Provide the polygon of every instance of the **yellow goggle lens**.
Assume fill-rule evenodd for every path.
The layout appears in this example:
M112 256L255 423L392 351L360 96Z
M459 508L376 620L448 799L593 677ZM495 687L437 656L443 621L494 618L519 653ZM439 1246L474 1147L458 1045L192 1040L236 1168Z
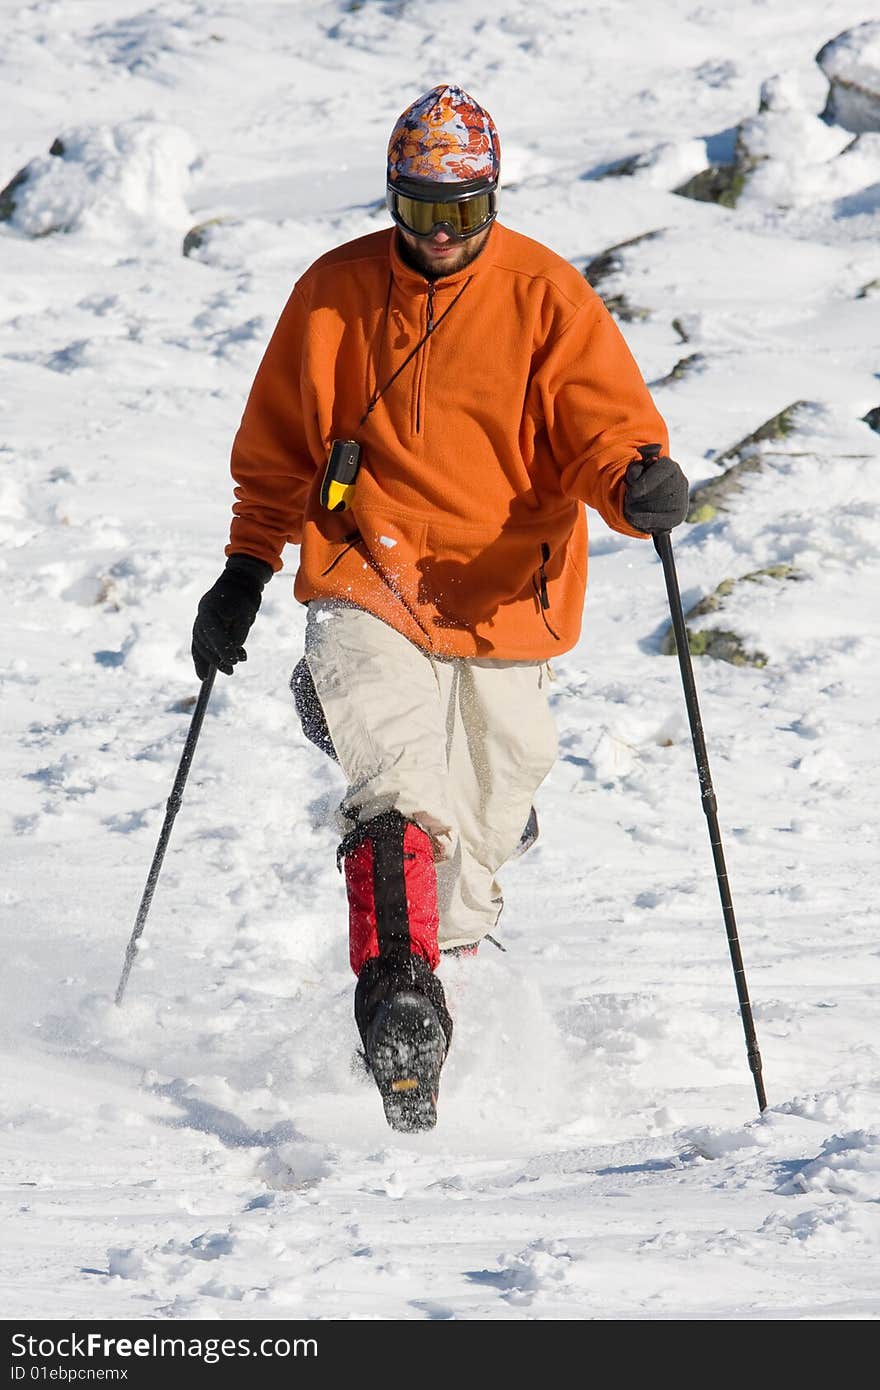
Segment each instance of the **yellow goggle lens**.
M494 208L494 198L489 191L461 201L437 201L428 202L412 198L400 193L394 193L393 211L400 222L417 235L428 236L437 224L446 224L458 235L467 236L479 230L490 221Z

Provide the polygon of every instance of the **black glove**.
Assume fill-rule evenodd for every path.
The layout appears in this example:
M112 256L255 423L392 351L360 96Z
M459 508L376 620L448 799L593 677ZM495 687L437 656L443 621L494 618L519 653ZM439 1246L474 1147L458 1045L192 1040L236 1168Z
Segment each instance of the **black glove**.
M246 554L234 554L227 559L225 570L209 591L200 600L193 629L192 654L198 679L204 680L212 666L229 675L238 661L247 660L243 644L260 607L263 588L273 572L272 567L263 561Z
M622 510L626 521L637 530L648 533L671 530L685 519L689 502L689 488L688 481L678 464L670 458L660 455L660 445L640 447L640 458L629 463L624 476L625 490Z

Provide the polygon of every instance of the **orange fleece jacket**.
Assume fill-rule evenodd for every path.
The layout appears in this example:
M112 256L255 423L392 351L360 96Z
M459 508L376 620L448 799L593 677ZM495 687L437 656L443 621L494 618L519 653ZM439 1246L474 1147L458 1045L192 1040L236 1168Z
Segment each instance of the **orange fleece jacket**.
M364 236L319 258L295 285L257 373L231 453L236 500L227 554L246 552L279 569L285 542L302 545L294 592L301 602L332 596L368 609L424 649L441 656L543 660L572 648L580 633L587 567L586 503L598 510L611 528L641 538L622 517L623 473L640 445L656 443L668 452L667 431L622 336L601 300L572 265L542 245L495 222L482 252L467 268L432 284L401 260L395 228ZM320 489L332 439L358 439L363 452L353 505L345 513L330 513L320 505ZM437 327L363 420L373 393L385 385L426 332L430 314Z

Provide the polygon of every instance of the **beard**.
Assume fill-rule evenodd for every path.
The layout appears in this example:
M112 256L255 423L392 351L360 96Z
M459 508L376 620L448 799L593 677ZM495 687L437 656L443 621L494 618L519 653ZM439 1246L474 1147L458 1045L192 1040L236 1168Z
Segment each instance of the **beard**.
M420 238L405 233L398 228L400 250L405 261L429 280L436 280L458 272L474 261L484 248L492 226L470 238L446 241L442 246L455 248L441 257L431 257L431 238Z

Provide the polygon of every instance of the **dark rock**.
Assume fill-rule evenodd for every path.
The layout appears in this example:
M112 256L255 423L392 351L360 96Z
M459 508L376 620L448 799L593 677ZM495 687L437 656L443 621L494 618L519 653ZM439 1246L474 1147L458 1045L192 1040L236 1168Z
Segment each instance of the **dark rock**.
M856 133L880 130L880 70L877 66L876 51L880 33L880 21L869 20L839 34L823 46L816 56L816 61L830 82L829 91L822 117L825 121ZM864 55L860 62L860 49Z
M863 422L867 423L873 431L880 433L880 405L869 410L865 416L861 418Z
M742 458L755 452L756 446L769 440L785 438L797 428L799 413L813 408L813 403L806 400L797 400L769 419L715 459L715 463L721 463L733 458Z
M0 192L0 222L10 220L14 215L17 203L16 193L24 187L30 176L30 165L26 165L14 175L12 179ZM49 149L49 155L63 157L65 152L65 146L60 137L56 137Z
M174 703L169 707L172 712L188 713L193 710L197 702L197 696L191 695L182 698Z
M688 513L686 519L691 525L711 520L721 511L728 510L725 504L742 491L742 479L744 474L762 471L762 463L758 457L746 459L733 465L720 476L691 489Z
M602 297L608 310L623 322L633 322L649 318L652 310L634 305L623 291L608 293L603 287L605 283L624 270L624 252L628 249L662 235L664 229L655 229L611 246L605 249L585 265L583 273L588 282Z
M751 651L746 648L738 634L729 629L708 629L694 632L688 631L688 644L691 654L695 656L707 656L713 659L725 661L736 666L751 666L757 668L766 667L768 658L759 650Z
M610 246L587 262L583 270L584 275L590 285L599 292L603 281L622 271L624 267L622 252L643 242L655 239L662 234L663 229L656 229Z
M789 100L785 85L776 79L770 79L762 85L758 116L743 119L729 132L733 138L732 159L717 160L673 190L674 194L700 201L711 202L729 209L736 208L751 173L767 157L754 152L749 145L749 138L754 130L763 128L763 124L775 112L788 109Z
M689 650L693 656L706 656L738 666L750 666L761 668L768 664L768 655L758 650L749 650L740 636L730 628L691 626L696 620L719 612L723 607L724 601L739 583L762 583L768 580L780 582L788 580L799 581L804 577L794 566L784 563L747 573L738 580L726 579L719 584L712 594L701 600L685 614ZM664 655L675 655L678 649L671 624L662 640L661 649Z
M713 203L729 208L735 208L745 185L748 171L737 164L729 165L713 165L693 176L671 191L680 196Z
M12 179L0 192L0 222L9 220L13 217L16 207L16 194L28 181L29 173L27 166L17 173Z
M606 306L610 313L623 322L627 323L646 320L651 316L651 309L631 304L625 292L615 295L603 297Z
M761 444L786 437L797 427L797 417L800 411L811 406L808 401L799 400L784 409L718 456L715 463L724 463L731 459L737 460L720 475L692 489L687 521L693 524L713 519L721 511L725 511L730 500L742 491L744 475L761 471L764 466L760 451Z
M651 389L668 386L683 379L687 376L704 370L706 366L706 359L704 354L698 352L689 355L677 361L669 372L664 376L649 383Z
M605 179L616 177L629 177L635 174L641 168L648 167L651 159L643 153L637 153L598 167L595 171L583 176L591 181L601 181Z
M203 246L209 234L210 228L221 224L225 219L221 217L214 217L194 226L186 233L182 245L182 253L184 257L189 257Z

